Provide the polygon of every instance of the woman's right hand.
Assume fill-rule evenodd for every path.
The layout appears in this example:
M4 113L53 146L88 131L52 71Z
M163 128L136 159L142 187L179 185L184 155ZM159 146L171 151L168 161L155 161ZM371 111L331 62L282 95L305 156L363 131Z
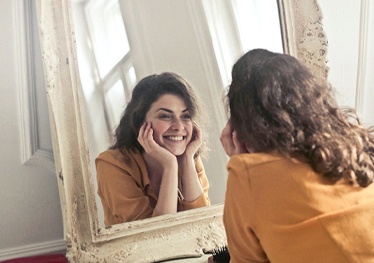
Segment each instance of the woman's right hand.
M176 162L177 160L176 156L166 149L162 147L154 140L153 135L153 130L151 126L151 123L147 123L145 122L140 128L138 138L139 143L141 144L145 152L162 165L164 167L166 167L171 164L169 163Z
M237 135L237 132L233 130L230 120L229 119L221 134L220 139L222 145L227 155L231 157L231 156L236 154L247 153L249 152L247 147L246 147L244 143L240 142Z
M153 130L150 123L144 123L141 127L139 131L138 140L144 149L145 153L154 161L159 164L163 169L161 177L161 181L159 187L159 191L157 186L153 186L156 191L158 198L157 203L154 209L160 215L173 213L177 212L177 206L178 172L178 168L177 157L169 151L161 146L154 140L153 135Z

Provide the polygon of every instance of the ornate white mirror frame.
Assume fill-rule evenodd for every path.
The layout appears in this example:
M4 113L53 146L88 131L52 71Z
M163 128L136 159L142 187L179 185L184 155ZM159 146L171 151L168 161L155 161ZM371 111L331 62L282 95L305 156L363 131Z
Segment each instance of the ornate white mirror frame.
M95 194L90 169L89 149L85 132L83 105L77 61L74 30L70 0L37 0L37 9L46 86L48 97L54 151L63 216L65 237L67 244L67 258L72 262L151 262L173 258L202 255L204 251L226 243L226 239L222 219L223 206L219 205L182 212L177 215L167 215L154 218L116 225L109 228L99 228L95 199ZM326 57L327 43L322 27L322 15L316 0L278 0L285 53L291 54L304 60L323 75L327 75Z

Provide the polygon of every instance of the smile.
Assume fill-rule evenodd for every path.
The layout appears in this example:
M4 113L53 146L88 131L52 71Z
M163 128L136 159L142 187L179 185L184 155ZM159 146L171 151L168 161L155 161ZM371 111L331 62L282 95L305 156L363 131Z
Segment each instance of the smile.
M163 137L169 140L176 141L181 141L186 137L184 136L165 136Z

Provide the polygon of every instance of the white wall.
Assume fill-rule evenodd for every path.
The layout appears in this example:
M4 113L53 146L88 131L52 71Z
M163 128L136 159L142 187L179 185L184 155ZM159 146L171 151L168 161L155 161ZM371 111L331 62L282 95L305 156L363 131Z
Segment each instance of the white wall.
M370 0L318 0L323 13L323 19L324 27L328 40L328 66L330 67L329 78L330 82L337 91L338 99L339 103L343 106L347 106L356 108L360 118L366 126L374 125L374 76L373 72L374 68L374 1Z
M28 25L33 25L27 20L31 10L30 1L16 0L1 0L0 5L0 46L1 50L0 63L0 87L1 91L0 102L1 109L0 122L1 131L0 142L1 150L0 165L1 169L0 176L1 180L0 193L0 260L30 255L50 253L64 250L63 228L58 189L54 168L46 94L44 86L40 52L37 45L33 50L28 50L33 42L38 43L38 39L27 38L28 32L31 36L37 32L28 31ZM35 61L30 60L35 56Z

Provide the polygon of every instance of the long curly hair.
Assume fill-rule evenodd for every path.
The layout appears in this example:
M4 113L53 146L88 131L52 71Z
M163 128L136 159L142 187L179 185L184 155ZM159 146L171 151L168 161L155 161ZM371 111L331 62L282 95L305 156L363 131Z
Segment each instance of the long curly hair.
M374 170L374 143L373 128L363 128L354 110L339 108L331 86L325 80L314 75L311 70L298 60L290 55L275 53L262 49L254 49L242 56L234 65L232 71L232 81L227 95L231 121L233 129L237 131L238 136L242 142L248 145L257 152L269 152L276 151L285 156L308 162L315 171L335 182L342 178L347 178L350 183L365 187L373 182Z
M140 80L133 90L131 99L124 111L118 126L115 131L114 138L114 143L109 149L114 149L125 148L131 150L138 150L141 152L145 151L137 139L140 128L144 121L147 113L153 103L159 99L162 95L171 94L178 96L183 100L189 110L192 119L200 128L204 135L204 130L201 121L203 115L197 94L187 82L187 81L177 74L170 72L165 72L163 73L150 75ZM195 157L202 153L206 146L206 136L203 136L203 143L202 145L195 155Z

